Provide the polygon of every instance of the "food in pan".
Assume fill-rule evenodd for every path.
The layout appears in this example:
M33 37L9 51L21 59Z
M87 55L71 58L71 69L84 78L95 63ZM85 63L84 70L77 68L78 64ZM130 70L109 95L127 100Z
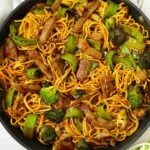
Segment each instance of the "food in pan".
M141 120L150 109L150 85L149 81L150 71L150 45L149 32L141 25L132 18L128 11L128 7L122 2L118 4L110 0L106 1L100 0L54 0L56 1L47 0L47 3L39 3L32 7L25 17L21 19L13 21L10 25L10 31L8 36L1 47L0 56L0 92L3 99L3 106L4 110L10 119L10 124L21 130L24 136L29 139L36 138L43 144L52 144L52 150L73 149L91 149L106 148L124 140L138 129Z

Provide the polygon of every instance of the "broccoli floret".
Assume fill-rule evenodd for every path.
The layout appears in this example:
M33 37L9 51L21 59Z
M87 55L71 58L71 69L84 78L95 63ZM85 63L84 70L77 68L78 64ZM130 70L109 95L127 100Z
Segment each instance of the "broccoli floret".
M84 115L82 111L78 108L74 107L71 107L66 110L65 118L71 118L75 117L79 118L83 118Z
M130 85L128 89L128 98L131 103L131 104L133 108L137 108L141 106L143 99L142 94L139 87L136 85Z
M55 129L49 126L45 125L44 124L41 128L40 132L39 133L40 138L47 144L51 144L49 143L53 142L54 138L55 140L56 134Z
M76 145L76 149L79 150L90 150L91 148L89 144L83 139L81 139Z
M59 93L56 88L57 87L51 86L47 87L45 87L41 88L40 93L40 94L45 102L50 103L48 104L52 104L56 102L59 98Z
M29 68L28 70L27 68L26 75L29 79L38 79L42 74L41 70L38 68Z
M64 113L62 109L56 109L54 108L50 110L45 112L45 116L52 121L58 123L62 121L64 117Z

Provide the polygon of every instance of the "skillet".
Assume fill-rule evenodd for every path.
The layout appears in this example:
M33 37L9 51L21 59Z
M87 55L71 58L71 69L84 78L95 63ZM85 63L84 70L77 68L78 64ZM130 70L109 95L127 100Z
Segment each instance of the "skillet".
M0 121L9 134L17 141L27 149L32 150L51 150L51 146L46 146L37 141L35 137L31 140L26 139L23 135L21 131L14 127L10 125L9 119L2 109L2 99L0 99ZM7 36L9 32L9 24L15 19L20 19L24 17L26 13L30 10L31 7L37 3L44 2L47 0L26 0L18 6L6 19L0 26L0 45L2 44L4 40ZM146 130L150 125L150 115L149 117L148 114L141 120L139 127L135 133L131 136L126 138L123 142L117 143L115 147L110 147L106 149L108 150L127 150L129 146L137 140ZM128 0L126 0L126 6L127 4L129 8L129 12L137 22L139 20L139 16L142 16L144 21L143 23L144 27L150 31L150 22L148 19L140 9L136 7L133 3ZM119 3L120 0L114 0Z

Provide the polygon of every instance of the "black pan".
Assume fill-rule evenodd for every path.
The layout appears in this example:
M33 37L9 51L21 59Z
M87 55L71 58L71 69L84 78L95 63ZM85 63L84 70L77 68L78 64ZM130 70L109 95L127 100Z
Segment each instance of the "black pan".
M34 138L31 140L26 139L23 135L21 131L14 127L10 125L10 123L9 119L5 113L3 112L2 105L2 100L0 100L0 120L2 124L8 132L12 137L26 148L30 150L51 150L51 146L47 146L43 145L36 140L36 138ZM41 2L45 2L47 0L25 0L24 2L15 9L3 23L0 27L0 45L2 44L4 40L7 36L9 32L9 24L15 19L20 19L25 16L25 14L29 11L31 7L37 3ZM150 125L150 116L147 115L146 117L141 120L140 125L137 131L131 136L127 138L123 142L117 143L115 147L114 148L110 147L106 150L127 150L129 146L135 142L146 130ZM139 16L142 16L144 20L143 24L147 30L148 29L150 32L150 22L148 19L141 10L136 7L133 3L127 0L126 1L126 5L130 6L129 7L129 11L130 13L137 22L139 20ZM121 0L117 0L119 1Z

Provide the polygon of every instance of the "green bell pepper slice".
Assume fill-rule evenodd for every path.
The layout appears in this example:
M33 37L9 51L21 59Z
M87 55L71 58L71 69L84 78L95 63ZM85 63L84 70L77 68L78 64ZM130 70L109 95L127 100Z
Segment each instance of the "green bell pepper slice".
M108 7L104 14L104 18L108 18L114 15L117 11L119 6L117 6L119 5L115 3L110 0L109 1Z
M103 105L98 105L100 106L97 106L96 112L97 116L103 119L108 120L112 120L112 116L108 113L106 112Z
M101 45L101 43L102 42L91 39L87 39L89 44L94 48L99 51L100 51Z
M112 70L114 69L113 60L114 62L114 57L116 53L116 51L112 51L114 50L110 51L106 54L106 61Z
M67 38L67 40L65 50L66 52L73 53L76 51L78 42L78 37L72 34L70 34Z
M122 28L124 32L128 34L136 39L140 42L143 42L143 38L144 38L142 34L136 29L132 27L125 25L121 25Z
M64 17L66 13L69 9L70 8L64 7L60 7L60 9L58 11L57 15L60 17Z
M29 39L21 37L16 35L17 33L17 31L14 25L12 24L11 23L10 28L11 37L13 41L16 45L23 46L30 46L38 44L37 43L37 39Z
M36 122L38 115L36 114L28 114L25 120L25 122L23 130L23 134L26 138L31 139L33 138L34 131L36 123Z
M64 53L66 54L61 55L61 59L62 59L66 61L71 65L74 72L76 71L78 65L78 61L76 57L73 55L69 53Z
M136 69L137 65L135 61L133 56L131 55L133 54L128 54L124 56L115 56L114 59L115 64L116 63L120 63L124 64L125 68L132 68Z
M6 94L5 101L5 107L7 108L12 106L14 98L15 92L16 90L13 88L9 88Z
M41 70L38 68L29 68L28 70L27 68L26 75L29 79L34 79L32 80L37 79L42 75L42 74Z

